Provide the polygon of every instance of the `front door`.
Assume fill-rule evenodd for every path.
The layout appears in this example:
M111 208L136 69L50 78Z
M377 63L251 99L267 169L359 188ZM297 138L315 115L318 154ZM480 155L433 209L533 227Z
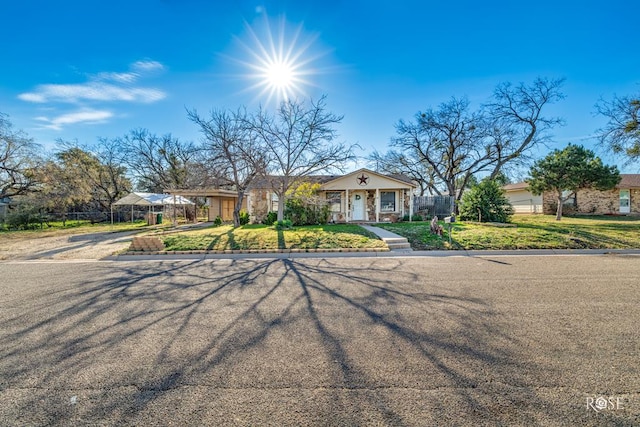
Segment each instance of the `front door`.
M365 221L365 212L364 210L365 206L365 202L364 197L362 193L355 193L353 197L352 204L352 221Z
M630 213L630 190L620 190L620 198L619 196L620 204L620 213Z

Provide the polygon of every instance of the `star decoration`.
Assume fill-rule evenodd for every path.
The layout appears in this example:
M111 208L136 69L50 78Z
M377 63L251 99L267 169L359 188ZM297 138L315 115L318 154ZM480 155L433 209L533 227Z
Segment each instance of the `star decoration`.
M360 185L367 185L369 177L367 176L363 173L361 176L357 177L358 183Z

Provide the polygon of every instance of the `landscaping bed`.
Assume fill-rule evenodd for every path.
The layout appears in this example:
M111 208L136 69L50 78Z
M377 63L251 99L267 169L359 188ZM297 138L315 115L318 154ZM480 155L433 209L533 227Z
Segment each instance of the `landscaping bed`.
M556 249L640 249L640 217L587 216L583 217L563 217L561 221L556 221L555 216L541 215L522 215L513 217L509 227L467 222L457 222L452 225L451 245L449 243L448 226L441 221L444 230L443 237L430 233L430 222L406 222L391 224L380 224L377 226L407 238L414 250L464 249L469 250Z

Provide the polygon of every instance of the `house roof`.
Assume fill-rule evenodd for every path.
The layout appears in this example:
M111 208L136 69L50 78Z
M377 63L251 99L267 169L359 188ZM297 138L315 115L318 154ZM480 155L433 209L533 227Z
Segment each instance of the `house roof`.
M620 174L622 180L617 184L615 188L622 189L640 188L640 174ZM513 191L528 190L528 182L517 182L519 183L508 184L503 186L503 189L507 192Z
M265 177L259 177L253 180L252 184L247 188L252 189L271 189L271 183L276 182L283 177L276 175L269 175ZM322 184L338 177L340 177L336 175L310 175L299 178L305 182L317 183Z
M165 189L164 191L169 194L173 194L180 195L188 197L230 197L237 198L238 196L237 191L224 189L214 188L201 188L199 189Z
M415 188L415 184L412 179L404 175L398 174L385 174L381 173L365 168L361 168L357 170L343 175L335 176L324 182L326 183L344 178L344 177L353 176L363 173L377 175L381 177L401 182L402 184L409 185Z
M193 205L194 203L183 197L178 195L174 195L153 193L147 193L133 192L113 203L113 205L125 205L148 206L180 205Z
M640 174L621 174L621 180L616 187L617 188L623 189L636 188L640 188Z
M405 183L406 184L415 185L412 179L405 175L399 174L383 174L364 168L342 175L312 175L301 177L301 180L308 182L322 184L354 174L360 173L362 172L371 173ZM271 176L256 178L249 187L251 189L267 189L271 188L270 182L277 181L280 177L276 175L269 175Z
M528 183L526 182L521 182L517 183L509 184L503 186L503 189L508 192L511 191L527 190L528 188Z

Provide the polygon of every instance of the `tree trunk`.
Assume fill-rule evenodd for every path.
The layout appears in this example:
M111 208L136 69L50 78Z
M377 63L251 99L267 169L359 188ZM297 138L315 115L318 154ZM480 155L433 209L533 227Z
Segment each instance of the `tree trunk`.
M284 219L284 210L285 204L284 193L280 194L278 194L278 203L277 220L279 221L283 221Z
M244 191L238 191L238 195L237 202L234 208L233 214L234 228L236 228L240 226L240 218L239 214L242 208L242 204L244 197Z
M562 197L561 193L560 193L557 198L557 203L556 220L559 221L561 220L562 214L563 203L564 201Z

